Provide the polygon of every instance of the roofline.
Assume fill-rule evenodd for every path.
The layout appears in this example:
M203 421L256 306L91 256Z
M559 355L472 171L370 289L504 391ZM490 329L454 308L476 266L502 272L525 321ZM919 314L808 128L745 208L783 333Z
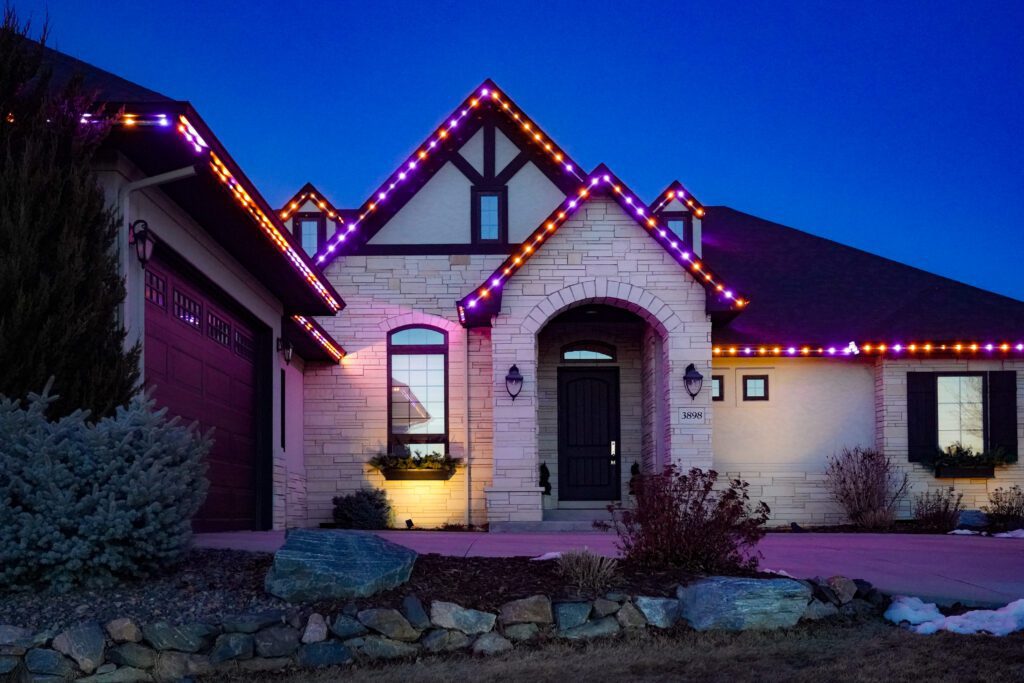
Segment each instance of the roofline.
M703 218L705 214L705 206L678 180L673 180L663 191L656 196L655 200L650 203L652 213L656 214L660 214L665 207L674 199L679 199L691 209L697 218Z
M299 210L304 202L308 199L316 204L320 210L326 213L329 218L341 220L344 210L337 207L321 192L310 182L306 182L278 211L279 218L283 221L288 219L290 215Z

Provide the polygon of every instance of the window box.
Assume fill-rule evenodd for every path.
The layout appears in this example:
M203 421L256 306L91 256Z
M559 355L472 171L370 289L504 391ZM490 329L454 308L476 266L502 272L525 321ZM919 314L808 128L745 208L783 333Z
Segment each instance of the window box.
M386 480L403 481L445 481L450 479L455 475L455 470L436 469L394 468L385 468L380 470Z
M936 465L934 472L935 478L994 478L995 465L980 465Z

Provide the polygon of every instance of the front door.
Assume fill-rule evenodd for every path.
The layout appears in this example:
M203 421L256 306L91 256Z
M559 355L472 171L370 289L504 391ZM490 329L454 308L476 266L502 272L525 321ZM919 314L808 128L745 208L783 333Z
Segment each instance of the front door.
M620 452L619 371L614 368L558 368L558 412L559 473L558 488L559 499L567 501L610 501L620 499Z

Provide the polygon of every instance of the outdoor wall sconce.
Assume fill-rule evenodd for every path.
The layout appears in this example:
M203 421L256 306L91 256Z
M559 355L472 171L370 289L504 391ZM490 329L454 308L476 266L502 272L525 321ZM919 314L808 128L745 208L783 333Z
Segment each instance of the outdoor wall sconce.
M144 270L151 257L155 246L155 238L150 230L145 220L137 220L130 224L129 229L129 244L134 244L137 257Z
M293 343L284 341L282 338L278 338L276 343L278 352L283 354L287 365L290 365L294 351Z
M694 400L701 390L703 382L703 376L696 370L695 365L692 363L687 366L684 376L684 385L692 400Z
M509 370L509 371L505 378L506 389L514 403L514 401L521 391L524 379L515 363Z

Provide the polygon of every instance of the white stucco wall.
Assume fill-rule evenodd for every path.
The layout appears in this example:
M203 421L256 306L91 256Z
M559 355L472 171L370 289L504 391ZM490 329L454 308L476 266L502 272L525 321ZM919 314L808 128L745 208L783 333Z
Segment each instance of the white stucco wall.
M565 199L565 195L531 162L523 166L508 182L508 230L510 242L519 243L525 240Z
M713 437L714 467L721 475L748 481L752 500L764 500L771 507L773 523L831 523L841 521L842 516L824 487L824 473L828 458L845 447L874 446L875 430L874 368L870 361L839 359L714 359L711 375L723 375L724 400L711 403L715 415ZM742 401L742 379L744 375L769 375L769 401ZM710 393L711 377L706 375L704 388Z
M375 245L449 243L467 243L471 241L471 182L450 162L444 165L384 226L369 242Z

